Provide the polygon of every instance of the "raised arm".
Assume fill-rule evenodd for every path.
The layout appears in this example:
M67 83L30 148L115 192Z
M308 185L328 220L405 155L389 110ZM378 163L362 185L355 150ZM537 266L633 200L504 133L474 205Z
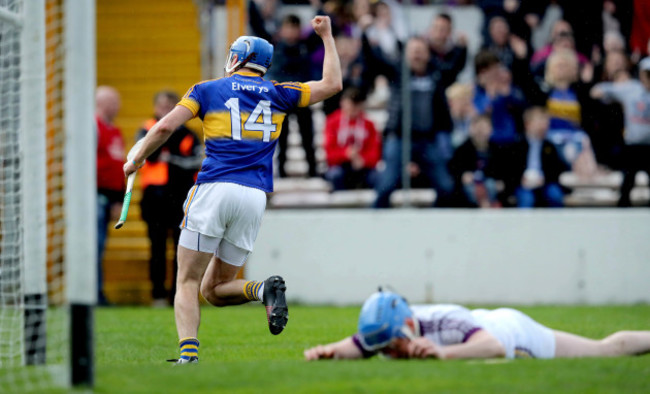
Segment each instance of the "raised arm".
M354 344L352 337L348 337L340 341L324 345L318 345L304 351L304 358L308 361L323 359L355 359L363 357L361 350Z
M438 345L423 337L412 340L409 344L409 355L413 358L426 358L431 357L441 359L463 359L476 358L480 359L495 358L500 358L505 356L505 350L502 344L492 335L483 329L473 334L467 341L463 343L445 346Z
M126 177L137 170L148 156L155 152L158 148L164 144L174 131L186 122L193 118L192 112L187 108L183 106L177 105L174 109L156 123L147 133L142 146L132 161L125 162L123 169Z
M309 105L325 100L342 90L342 76L340 62L336 49L334 39L332 35L330 18L326 16L317 16L312 19L311 23L316 33L322 38L325 49L323 68L323 76L321 80L317 81L311 81L306 83L310 88L311 92Z

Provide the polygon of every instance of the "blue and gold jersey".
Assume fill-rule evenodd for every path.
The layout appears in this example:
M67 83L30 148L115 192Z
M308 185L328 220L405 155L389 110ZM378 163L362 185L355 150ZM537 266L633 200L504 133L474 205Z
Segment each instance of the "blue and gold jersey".
M310 89L308 85L294 82L281 83L266 81L252 73L240 71L229 77L199 83L192 86L178 104L187 108L202 119L206 150L206 157L197 178L197 183L216 182L229 182L260 189L266 192L273 192L272 159L285 116L291 109L308 106L310 98Z

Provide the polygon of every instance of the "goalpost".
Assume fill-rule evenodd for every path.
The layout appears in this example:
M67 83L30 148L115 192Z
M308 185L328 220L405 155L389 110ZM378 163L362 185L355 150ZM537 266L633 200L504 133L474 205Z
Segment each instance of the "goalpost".
M53 386L93 385L92 308L96 301L96 181L95 166L96 138L94 118L95 56L95 0L0 0L0 389L11 391L36 391Z

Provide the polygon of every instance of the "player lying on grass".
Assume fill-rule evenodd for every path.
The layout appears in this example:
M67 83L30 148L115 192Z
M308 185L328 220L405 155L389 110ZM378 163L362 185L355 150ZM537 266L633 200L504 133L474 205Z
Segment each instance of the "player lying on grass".
M619 331L599 341L545 327L519 311L509 308L469 310L459 305L442 304L411 306L398 294L381 290L374 294L363 304L359 319L358 332L352 336L331 344L321 345L305 350L304 355L307 360L330 359L352 359L372 356L378 353L394 358L436 358L440 359L499 358L603 357L610 356L637 355L650 352L650 331Z
M321 101L339 92L342 86L340 64L332 35L330 18L318 15L311 22L316 33L322 38L325 50L322 79L305 83L296 82L274 83L262 78L271 65L273 46L261 38L245 36L239 38L232 44L225 68L226 78L196 83L172 111L160 120L147 134L141 149L132 162L125 163L124 171L127 176L135 171L147 157L165 142L174 130L195 116L202 118L207 156L185 202L178 251L177 291L174 302L175 319L180 343L180 364L198 362L199 292L214 306L234 305L259 300L265 305L269 327L272 334L277 335L284 329L288 319L284 280L275 274L263 282L238 280L236 276L252 250L266 205L266 193L273 191L272 158L286 113L297 107L304 107Z

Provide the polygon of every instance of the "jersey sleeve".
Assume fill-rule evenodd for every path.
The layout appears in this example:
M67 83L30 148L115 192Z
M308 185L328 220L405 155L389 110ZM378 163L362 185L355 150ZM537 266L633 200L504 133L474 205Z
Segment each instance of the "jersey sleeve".
M448 305L439 304L431 306L412 306L415 316L420 321L421 334L436 343L442 345L448 345L464 343L471 336L482 328L469 310L459 305L448 304Z
M360 335L361 334L357 333L352 336L352 340L355 346L361 351L363 358L368 358L373 356L377 354L377 352L375 351L365 349L361 340L360 339Z
M466 342L473 334L482 329L482 328L467 309L459 308L441 317L439 321L440 336L441 344L448 345L462 343Z
M192 86L182 98L177 105L183 106L189 109L192 113L195 118L199 112L201 108L200 102L200 94L199 83Z
M310 85L298 82L282 82L284 83L273 82L273 83L277 90L279 95L286 106L285 110L289 110L298 107L307 107L309 104L311 93Z

